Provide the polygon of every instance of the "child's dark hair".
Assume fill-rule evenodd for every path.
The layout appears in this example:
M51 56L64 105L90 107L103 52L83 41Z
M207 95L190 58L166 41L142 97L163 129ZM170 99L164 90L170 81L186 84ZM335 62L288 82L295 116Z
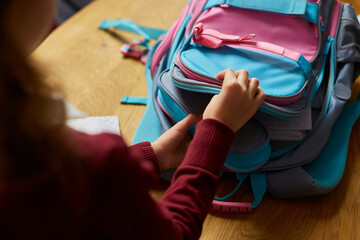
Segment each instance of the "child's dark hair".
M64 132L65 112L63 102L54 98L54 92L42 79L28 61L17 40L11 35L13 30L8 22L6 11L12 1L6 0L0 2L0 29L2 37L0 39L0 132L0 199L6 191L16 191L16 186L25 186L30 190L47 181L55 181L59 188L59 192L63 192L71 198L75 198L83 188L81 178L81 162L73 152Z

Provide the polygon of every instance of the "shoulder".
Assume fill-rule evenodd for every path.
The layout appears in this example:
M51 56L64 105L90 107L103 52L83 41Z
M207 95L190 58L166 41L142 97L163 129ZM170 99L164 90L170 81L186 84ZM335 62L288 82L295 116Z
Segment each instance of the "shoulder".
M95 173L97 175L102 173L109 174L112 172L118 176L120 172L124 177L135 174L143 177L139 178L156 179L159 173L156 157L150 143L146 142L129 147L125 142L121 136L115 134L107 133L92 135L87 134L73 130L68 130L66 137L76 155L81 159L85 160L85 166L91 173Z
M99 167L105 165L108 160L114 158L116 154L117 157L121 156L121 160L126 160L129 156L129 152L128 147L121 136L115 134L109 133L104 133L92 135L76 131L71 129L66 129L65 139L68 143L74 152L79 158L89 160L89 163L95 167Z

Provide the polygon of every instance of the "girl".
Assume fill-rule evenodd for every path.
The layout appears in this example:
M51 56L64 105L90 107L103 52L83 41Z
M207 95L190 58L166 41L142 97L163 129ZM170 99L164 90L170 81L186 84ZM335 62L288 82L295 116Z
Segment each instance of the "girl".
M108 239L196 239L200 236L203 222L208 212L222 167L234 137L234 133L250 119L264 100L265 94L258 86L258 79L248 79L248 74L244 69L236 72L229 69L219 73L217 78L224 80L222 92L213 98L205 110L201 121L197 116L190 115L167 132L153 143L146 142L127 147L121 137L111 134L87 135L66 128L64 124L65 117L63 104L53 100L54 91L47 86L28 61L27 56L43 39L53 22L56 0L1 0L0 5L0 30L2 34L0 41L0 190L0 239L87 239L91 238ZM161 169L178 167L171 185L160 202L155 202L147 191L157 179ZM189 137L186 130L197 121L196 133L188 149Z

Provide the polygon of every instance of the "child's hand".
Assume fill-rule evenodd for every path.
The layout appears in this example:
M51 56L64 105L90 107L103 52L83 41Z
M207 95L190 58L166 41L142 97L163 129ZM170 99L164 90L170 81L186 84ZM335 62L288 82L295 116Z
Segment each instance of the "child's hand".
M186 152L190 143L191 139L190 135L188 133L188 129L194 124L201 120L201 117L193 114L190 114L167 131L154 142L153 141L152 146L158 159L158 162L161 170L169 169L178 167L184 159Z
M265 98L265 94L262 89L258 87L259 83L258 79L254 78L248 79L250 74L245 70L240 70L235 72L231 69L226 69L218 74L216 78L223 80L222 90L219 94L214 96L203 113L203 119L210 118L220 121L226 124L235 132L241 128L255 113L264 100Z
M223 122L226 124L235 132L243 126L255 113L265 98L265 95L262 89L258 87L259 82L256 78L248 79L248 72L244 70L235 71L228 69L221 72L216 77L223 80L223 87L219 95L215 95L206 108L203 115L203 119L210 118ZM178 167L183 160L191 140L188 130L191 126L201 120L201 117L191 114L175 125L151 144L157 156L159 164L161 170Z

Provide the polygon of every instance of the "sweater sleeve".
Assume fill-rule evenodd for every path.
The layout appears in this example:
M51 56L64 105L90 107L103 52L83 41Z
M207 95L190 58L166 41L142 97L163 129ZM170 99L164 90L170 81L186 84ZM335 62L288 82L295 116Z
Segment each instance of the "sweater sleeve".
M197 239L201 236L202 226L210 207L222 168L227 156L234 138L235 134L229 127L222 123L215 120L206 119L197 124L195 135L182 164L175 173L171 185L160 202L160 207L167 212L175 230L180 239Z
M158 163L156 155L152 147L150 142L143 142L136 144L129 147L129 149L133 156L138 159L142 168L147 170L155 175L154 177L159 177L160 175L160 170L159 163Z
M220 173L234 137L232 130L224 124L214 120L203 120L197 124L195 135L183 162L174 175L172 183L161 200L157 202L149 195L149 189L157 178L158 167L155 154L152 149L150 143L141 143L128 148L120 137L107 134L94 137L86 137L87 141L86 149L92 149L91 155L95 162L96 174L92 174L89 206L87 219L89 232L96 236L114 237L118 239L199 239L202 229L202 225L208 212L213 198Z

